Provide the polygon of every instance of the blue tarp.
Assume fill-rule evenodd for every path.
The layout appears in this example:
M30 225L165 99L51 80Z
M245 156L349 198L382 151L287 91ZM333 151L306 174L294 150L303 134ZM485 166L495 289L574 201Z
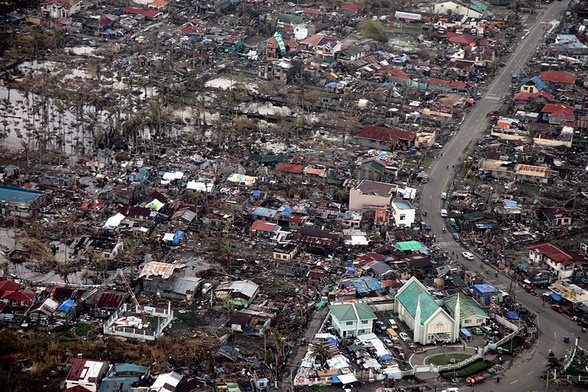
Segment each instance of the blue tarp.
M337 339L334 337L329 337L327 340L328 343L337 343Z
M560 295L556 293L551 293L551 295L552 299L558 302L561 301L563 297Z
M279 210L282 215L287 216L291 215L292 211L293 211L292 207L291 207L287 205L283 205Z
M332 379L333 383L341 383L341 382L338 377L337 375L332 375Z
M260 197L261 195L261 191L259 190L256 190L252 191L252 196L255 197Z
M472 286L472 289L479 294L489 294L498 292L498 291L494 286L487 284L477 284Z
M337 86L337 82L331 82L327 84L327 87L334 88L338 87Z
M526 270L528 270L529 266L527 263L522 263L517 266L521 269Z
M379 358L383 361L388 361L393 359L393 356L390 354L386 354L382 356Z
M506 317L512 320L520 320L520 317L517 312L513 311L509 311L506 313Z
M75 306L75 301L69 299L65 301L57 308L57 311L59 311L67 313Z
M348 275L351 275L355 273L356 271L357 270L353 267L348 267L346 271L347 276Z
M184 234L184 231L180 230L178 230L174 235L173 242L172 240L173 245L179 245L179 243Z

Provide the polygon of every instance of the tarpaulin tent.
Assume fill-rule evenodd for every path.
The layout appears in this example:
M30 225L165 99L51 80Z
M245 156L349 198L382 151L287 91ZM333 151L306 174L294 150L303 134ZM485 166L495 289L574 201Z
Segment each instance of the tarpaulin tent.
M178 230L174 235L172 243L174 244L172 245L179 245L179 243L184 234L184 231L180 230Z
M75 305L75 301L71 300L73 299L69 299L65 301L57 308L57 311L62 311L60 312L68 313Z
M509 319L514 320L520 320L520 317L517 312L513 311L509 311L506 313L506 317Z

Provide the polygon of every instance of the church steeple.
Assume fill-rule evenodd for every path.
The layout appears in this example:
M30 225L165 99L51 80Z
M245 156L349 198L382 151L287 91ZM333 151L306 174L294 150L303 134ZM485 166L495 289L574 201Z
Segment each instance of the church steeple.
M459 339L459 335L461 320L461 309L460 302L461 294L458 293L453 316L454 320L454 333L453 340L455 341Z
M415 312L414 336L413 337L414 341L422 343L423 341L421 338L421 296L419 295L417 300L417 304Z

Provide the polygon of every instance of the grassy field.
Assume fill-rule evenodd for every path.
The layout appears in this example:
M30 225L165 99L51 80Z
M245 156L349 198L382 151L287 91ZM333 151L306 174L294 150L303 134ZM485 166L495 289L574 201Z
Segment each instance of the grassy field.
M449 354L444 354L433 356L427 359L427 363L439 366L440 365L445 365L460 362L470 357L470 354L457 353L453 353Z

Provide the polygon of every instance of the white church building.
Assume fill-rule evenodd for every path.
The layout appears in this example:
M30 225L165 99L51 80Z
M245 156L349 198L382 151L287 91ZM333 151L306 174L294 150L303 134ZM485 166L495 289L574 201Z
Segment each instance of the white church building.
M413 332L413 340L423 345L434 344L439 341L443 342L452 343L459 340L460 318L460 303L459 296L455 306L455 310L456 320L447 313L435 300L423 284L413 276L399 289L395 297L394 309L400 320L404 322Z

